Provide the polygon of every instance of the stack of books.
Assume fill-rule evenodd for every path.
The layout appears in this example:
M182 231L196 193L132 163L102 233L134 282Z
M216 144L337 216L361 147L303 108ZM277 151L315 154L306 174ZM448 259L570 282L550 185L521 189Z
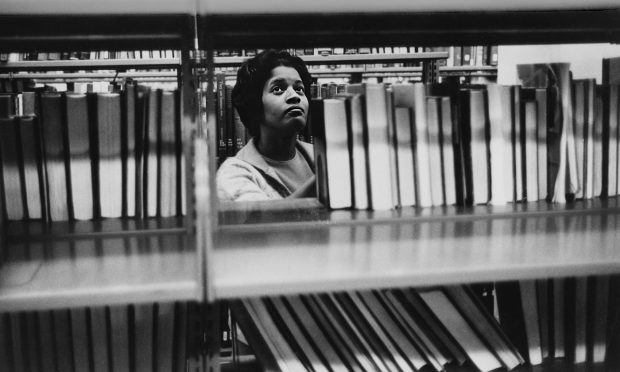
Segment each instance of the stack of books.
M84 220L126 217L170 217L185 214L184 162L181 139L179 100L179 92L150 88L129 83L120 91L101 93L41 92L25 92L0 95L0 148L2 171L1 183L4 197L4 213L8 220L37 219L48 221Z
M618 127L618 84L596 84L595 79L572 79L568 63L548 64L521 65L517 68L522 85L507 86L495 84L475 85L406 83L398 84L367 83L349 84L345 93L312 102L311 130L317 158L320 199L327 207L377 210L411 206L423 207L451 205L502 204L544 200L563 204L568 200L615 196L619 194Z

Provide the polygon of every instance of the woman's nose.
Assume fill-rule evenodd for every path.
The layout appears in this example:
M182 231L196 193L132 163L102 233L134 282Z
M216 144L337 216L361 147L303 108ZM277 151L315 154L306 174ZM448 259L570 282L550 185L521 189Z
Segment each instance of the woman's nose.
M301 100L299 96L295 90L291 88L288 88L286 94L287 94L286 98L286 102L289 103L299 103Z

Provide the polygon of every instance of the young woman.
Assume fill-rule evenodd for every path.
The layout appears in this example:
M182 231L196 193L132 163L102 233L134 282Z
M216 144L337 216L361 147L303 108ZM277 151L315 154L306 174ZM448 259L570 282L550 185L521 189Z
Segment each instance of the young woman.
M315 182L312 146L297 140L297 133L305 127L308 117L310 100L308 96L310 89L311 77L304 63L301 59L283 51L266 50L243 64L238 70L237 81L232 93L233 104L237 110L242 121L252 137L236 156L225 160L221 165L217 173L217 187L219 200L245 201L281 199L285 198L315 196Z

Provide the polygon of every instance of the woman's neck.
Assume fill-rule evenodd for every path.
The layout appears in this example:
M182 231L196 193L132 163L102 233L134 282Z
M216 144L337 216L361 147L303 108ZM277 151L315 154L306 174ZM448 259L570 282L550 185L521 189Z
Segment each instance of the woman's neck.
M258 151L263 155L271 159L281 161L289 160L294 157L296 150L295 146L296 144L296 137L284 138L280 137L274 138L269 138L262 133L256 144Z

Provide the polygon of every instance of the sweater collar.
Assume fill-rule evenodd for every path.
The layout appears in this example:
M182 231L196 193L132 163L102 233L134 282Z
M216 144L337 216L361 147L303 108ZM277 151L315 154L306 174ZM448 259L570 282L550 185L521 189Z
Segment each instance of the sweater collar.
M254 138L251 138L248 142L236 155L237 158L248 163L282 183L281 179L277 175L274 169L267 163L262 155L258 152ZM312 170L315 172L315 168L313 150L313 145L297 140L296 143L296 148L306 160Z

